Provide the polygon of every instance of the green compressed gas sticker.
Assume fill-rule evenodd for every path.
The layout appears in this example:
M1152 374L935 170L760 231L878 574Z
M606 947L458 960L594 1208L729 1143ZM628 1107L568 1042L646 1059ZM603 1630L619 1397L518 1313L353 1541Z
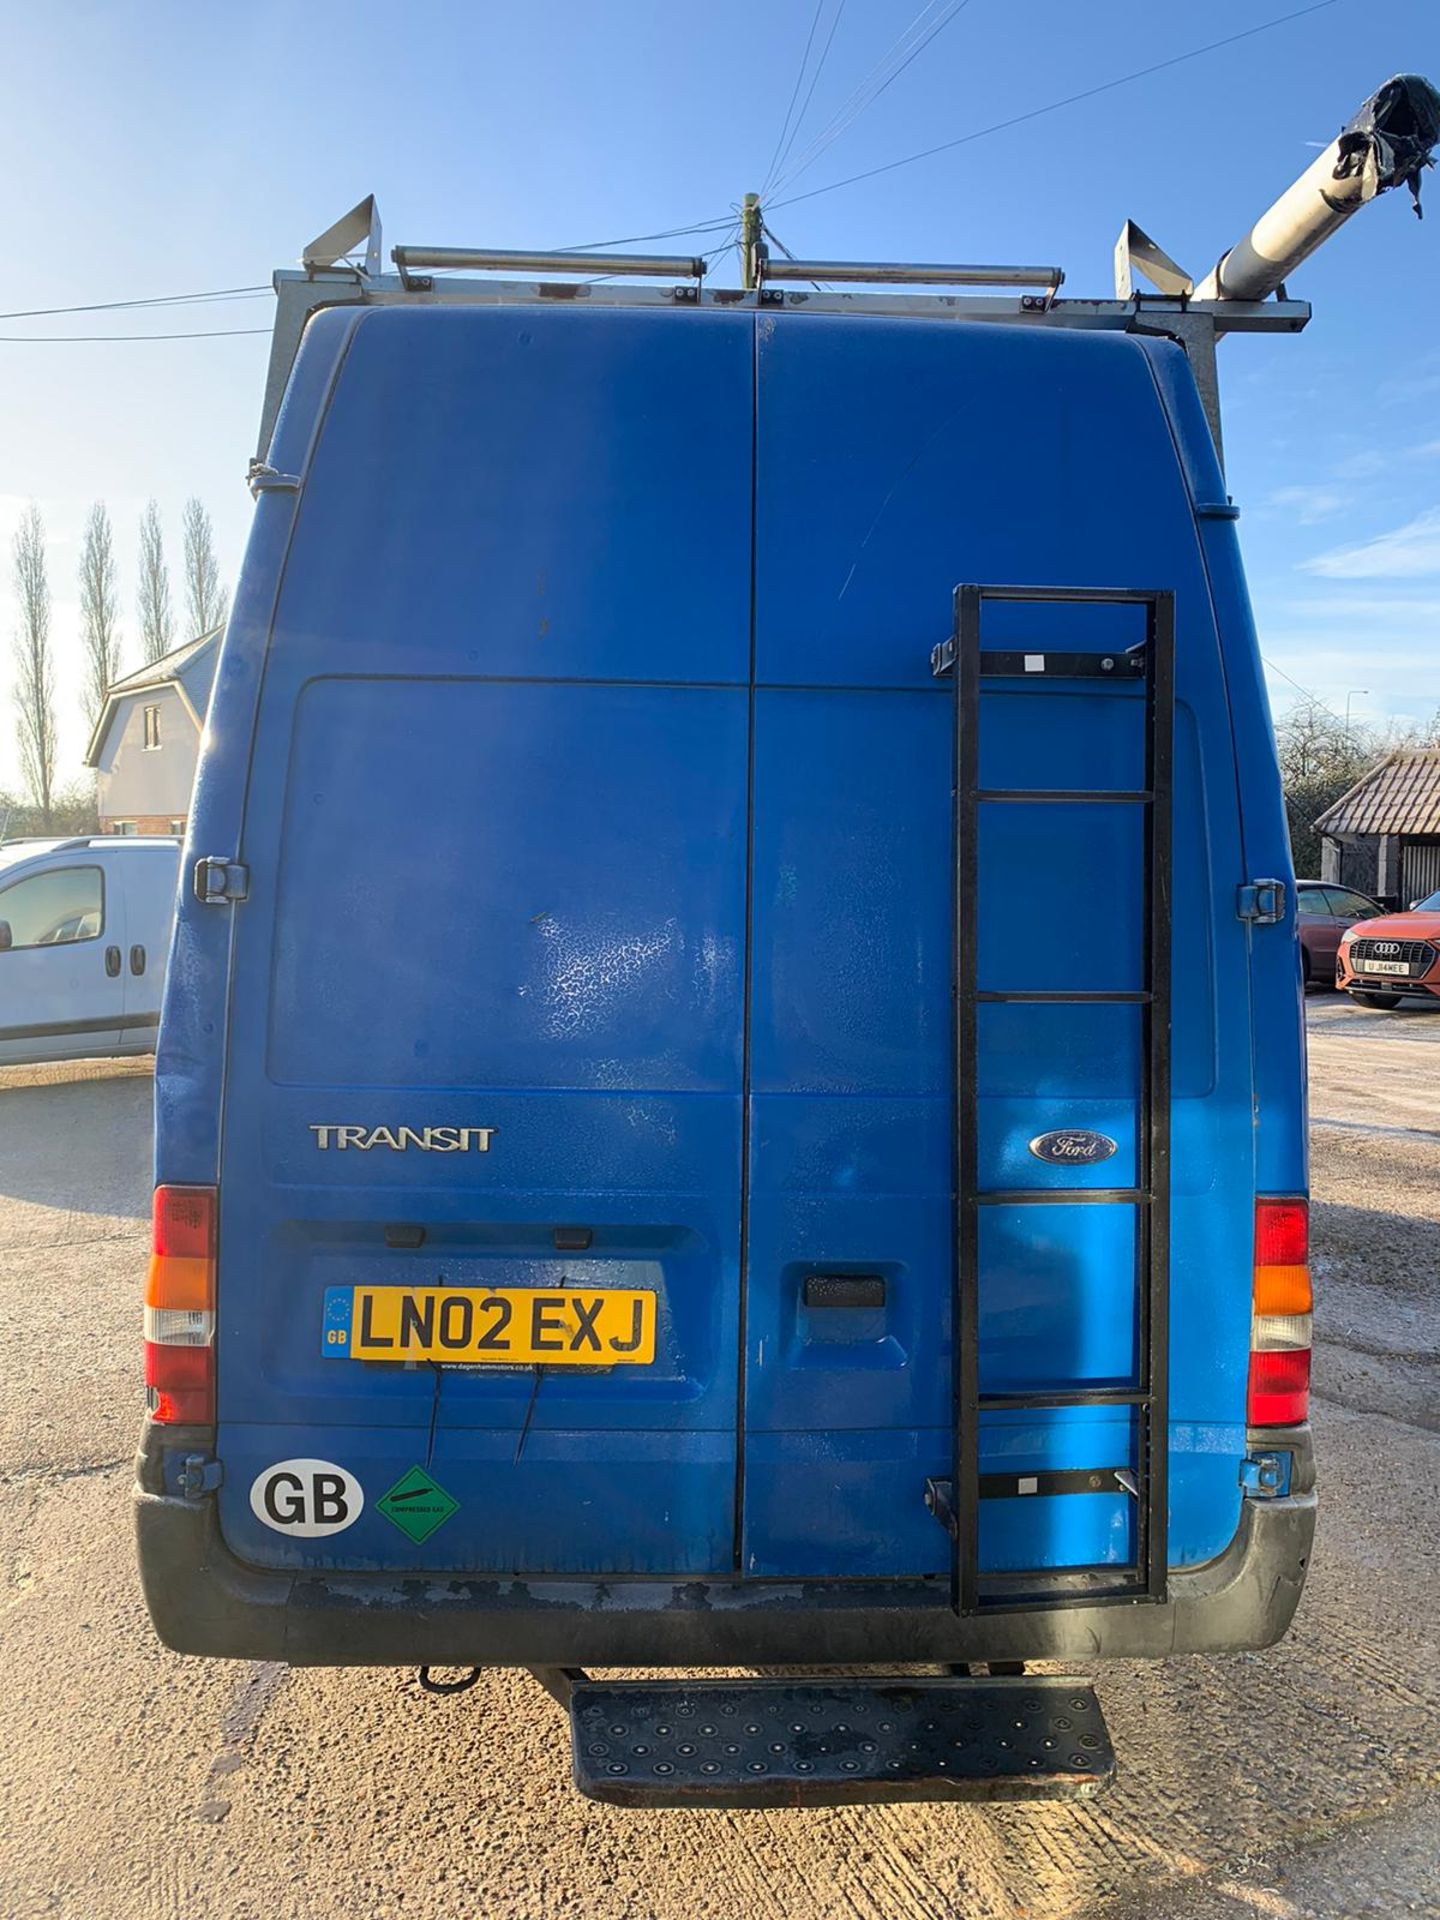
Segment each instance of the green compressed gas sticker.
M460 1504L423 1468L416 1466L410 1469L384 1495L377 1503L378 1510L416 1544L422 1543L459 1509Z

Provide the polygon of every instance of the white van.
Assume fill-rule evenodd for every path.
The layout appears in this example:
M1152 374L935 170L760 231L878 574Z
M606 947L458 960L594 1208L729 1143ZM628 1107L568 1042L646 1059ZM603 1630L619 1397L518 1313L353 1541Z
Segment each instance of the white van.
M64 1059L154 1052L160 1000L175 911L180 840L174 837L87 837L0 842L0 1066Z

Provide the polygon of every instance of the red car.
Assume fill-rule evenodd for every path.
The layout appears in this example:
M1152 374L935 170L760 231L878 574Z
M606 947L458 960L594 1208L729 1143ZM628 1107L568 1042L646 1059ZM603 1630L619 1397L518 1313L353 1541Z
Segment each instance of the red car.
M1409 911L1374 918L1349 929L1342 935L1337 956L1336 984L1363 1005L1389 1009L1395 1007L1403 997L1417 995L1440 998L1440 891L1417 902Z
M1302 959L1302 975L1305 986L1327 986L1335 978L1342 935L1357 922L1379 918L1385 911L1375 900L1339 884L1299 879L1296 889L1297 919Z

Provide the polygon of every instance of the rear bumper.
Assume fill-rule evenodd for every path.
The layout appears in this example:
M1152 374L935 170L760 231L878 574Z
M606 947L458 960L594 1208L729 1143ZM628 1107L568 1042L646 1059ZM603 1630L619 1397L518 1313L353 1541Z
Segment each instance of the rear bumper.
M1311 1551L1316 1508L1310 1433L1307 1427L1265 1433L1263 1449L1292 1451L1291 1491L1284 1497L1245 1500L1236 1537L1217 1560L1173 1575L1165 1604L1090 1605L958 1618L950 1608L947 1582L933 1579L881 1582L465 1578L290 1574L252 1568L236 1558L221 1539L214 1496L189 1500L147 1490L161 1484L148 1432L141 1452L135 1502L141 1579L159 1638L176 1652L307 1665L679 1666L820 1665L1145 1657L1262 1648L1285 1634L1298 1603Z

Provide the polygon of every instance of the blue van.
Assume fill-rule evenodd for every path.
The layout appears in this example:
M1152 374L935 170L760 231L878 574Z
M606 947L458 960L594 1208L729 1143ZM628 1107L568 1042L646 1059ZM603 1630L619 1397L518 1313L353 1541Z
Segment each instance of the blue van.
M1094 1790L1113 1763L1089 1679L1027 1673L1024 1664L1264 1647L1285 1632L1301 1592L1313 1531L1302 1011L1291 870L1271 728L1230 505L1197 383L1223 304L790 292L423 279L315 270L280 278L300 342L256 486L259 506L218 670L158 1051L155 1242L146 1295L148 1409L137 1486L140 1563L155 1628L179 1652L324 1665L416 1663L435 1687L522 1665L571 1706L581 1789L630 1803L751 1805ZM790 1677L591 1681L588 1667L807 1669ZM1294 328L1305 310L1283 300L1225 315Z

